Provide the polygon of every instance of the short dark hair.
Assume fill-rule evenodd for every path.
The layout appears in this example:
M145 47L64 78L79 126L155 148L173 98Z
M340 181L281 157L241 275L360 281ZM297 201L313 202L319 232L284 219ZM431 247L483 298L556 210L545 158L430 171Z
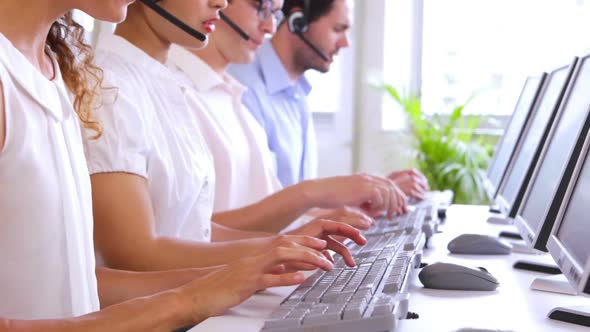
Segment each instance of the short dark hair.
M309 24L317 20L321 17L328 14L331 10L334 4L334 0L309 0L309 7L310 5L307 21ZM293 9L294 8L298 7L303 8L304 4L304 0L284 0L282 10L286 18Z

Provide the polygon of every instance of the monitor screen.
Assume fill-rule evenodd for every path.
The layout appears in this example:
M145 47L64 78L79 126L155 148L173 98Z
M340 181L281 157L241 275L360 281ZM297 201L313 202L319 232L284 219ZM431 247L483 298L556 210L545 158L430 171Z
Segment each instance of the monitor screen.
M492 161L488 170L488 177L491 186L489 194L491 198L493 198L505 172L507 166L513 154L514 149L517 144L518 140L528 118L534 103L542 87L546 74L536 76L532 76L527 79L519 97L517 104L500 142L498 144Z
M590 220L587 208L590 204L590 174L590 162L585 162L571 195L562 220L556 232L556 237L559 241L569 253L575 262L582 267L585 265L590 255Z
M547 246L551 255L572 286L576 289L586 294L590 294L590 264L588 260L590 256L590 220L587 209L590 204L590 193L588 189L590 185L590 165L588 149L590 145L590 135L586 135L584 146L565 195L564 202L556 219L557 224L553 230Z
M553 224L557 210L549 216L549 210L555 203L558 209L563 197L563 189L561 195L555 196L559 186L564 181L562 185L564 189L570 177L564 174L569 163L571 169L570 157L577 161L577 154L572 155L575 146L580 144L579 139L581 134L585 137L587 126L588 107L590 103L590 96L586 91L590 91L590 63L584 59L571 81L568 91L563 100L562 105L546 143L524 198L519 215L540 243L533 243L537 249L546 250L545 245ZM552 202L555 198L559 202Z
M564 66L552 72L549 76L548 81L539 102L536 106L538 108L535 112L525 130L524 135L515 151L515 156L511 162L499 191L499 195L504 202L503 204L498 204L503 208L510 209L522 187L527 185L524 180L530 167L534 167L533 163L535 155L540 145L544 143L544 137L547 133L560 102L563 95L564 89L570 74L570 66Z

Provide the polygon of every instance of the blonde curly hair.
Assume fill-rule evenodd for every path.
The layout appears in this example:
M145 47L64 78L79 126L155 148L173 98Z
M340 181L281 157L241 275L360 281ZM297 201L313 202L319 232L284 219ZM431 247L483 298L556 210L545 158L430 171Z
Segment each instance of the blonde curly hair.
M100 137L102 133L102 129L100 123L93 118L93 114L94 102L98 97L104 77L103 70L93 63L94 57L94 53L92 47L84 41L84 37L85 29L73 19L73 12L68 12L51 26L47 39L47 45L56 55L60 70L66 86L74 95L74 100L73 105L76 112L84 127L93 130L96 134L94 138Z

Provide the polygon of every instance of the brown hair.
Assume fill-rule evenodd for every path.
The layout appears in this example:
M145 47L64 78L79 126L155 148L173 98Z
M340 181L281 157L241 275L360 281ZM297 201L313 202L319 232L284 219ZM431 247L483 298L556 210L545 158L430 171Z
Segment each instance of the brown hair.
M84 41L84 28L73 19L72 12L68 12L51 26L47 39L47 45L56 55L60 70L66 86L74 95L74 99L73 106L84 127L96 131L95 139L101 136L102 130L99 122L93 119L92 115L94 102L99 93L104 76L103 71L93 63L94 55L92 47Z

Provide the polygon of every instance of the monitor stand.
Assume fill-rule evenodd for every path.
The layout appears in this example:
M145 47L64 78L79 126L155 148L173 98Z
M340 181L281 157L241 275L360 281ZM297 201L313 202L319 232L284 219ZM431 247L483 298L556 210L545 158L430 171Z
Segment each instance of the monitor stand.
M489 212L492 213L497 214L501 214L501 210L499 206L497 205L493 205L489 207Z
M546 254L545 252L532 248L522 243L514 242L510 242L510 243L512 247L512 252L517 253L531 255L542 255Z
M501 231L498 236L498 237L502 238L502 237L510 239L519 240L523 240L522 236L518 233L517 232Z
M578 293L569 283L564 275L553 275L555 276L540 278L536 278L531 284L530 288L534 290L561 294L568 295L578 295Z
M590 306L584 305L580 306L562 307L557 307L551 310L551 312L547 315L551 319L562 321L583 326L590 327Z
M513 223L513 219L505 216L503 215L493 215L489 217L488 216L487 222L492 224L505 225L512 225Z
M513 266L516 269L526 270L531 271L548 274L557 275L562 273L560 269L555 265L536 262L520 260L514 263Z

